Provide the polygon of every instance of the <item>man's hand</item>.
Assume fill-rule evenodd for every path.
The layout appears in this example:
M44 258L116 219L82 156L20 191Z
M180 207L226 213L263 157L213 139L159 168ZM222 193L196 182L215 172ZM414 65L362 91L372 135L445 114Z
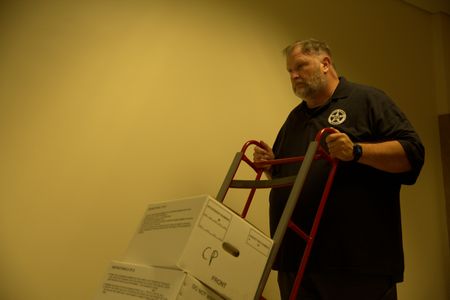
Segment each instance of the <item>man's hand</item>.
M344 133L339 132L333 133L327 136L325 140L327 144L330 156L333 158L336 158L343 161L351 161L353 158L353 143L349 137Z
M267 164L268 165L264 165L264 162L268 160L272 160L276 157L275 156L270 146L263 141L260 141L261 147L255 146L253 155L253 159L254 163L258 163L260 167L265 168L265 173L269 178L270 174L271 165Z

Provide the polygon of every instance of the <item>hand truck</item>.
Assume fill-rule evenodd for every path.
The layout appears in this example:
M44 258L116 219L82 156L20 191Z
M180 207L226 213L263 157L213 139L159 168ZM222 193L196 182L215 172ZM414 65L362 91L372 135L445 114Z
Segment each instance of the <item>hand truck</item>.
M283 212L273 237L273 246L261 278L254 300L258 300L263 299L262 294L283 238L288 227L292 230L300 237L306 241L306 245L302 257L296 277L290 296L290 300L295 300L297 296L299 288L308 260L323 212L334 178L337 168L338 160L331 157L327 151L320 144L324 135L338 132L333 128L325 128L317 133L315 140L310 143L304 156L299 156L272 160L257 164L251 161L245 154L249 146L253 145L262 146L258 141L252 140L245 143L240 152L237 152L226 176L216 198L219 202L223 202L229 188L250 189L249 195L240 216L245 219L256 190L256 189L292 186L292 188ZM324 159L330 163L331 167L328 174L328 178L323 191L309 235L290 220L295 208L305 180L307 176L313 160ZM265 180L261 180L264 169L261 165L274 165L294 163L299 163L302 162L301 166L297 175L287 177ZM256 172L256 176L254 180L234 180L235 176L242 161L246 163Z

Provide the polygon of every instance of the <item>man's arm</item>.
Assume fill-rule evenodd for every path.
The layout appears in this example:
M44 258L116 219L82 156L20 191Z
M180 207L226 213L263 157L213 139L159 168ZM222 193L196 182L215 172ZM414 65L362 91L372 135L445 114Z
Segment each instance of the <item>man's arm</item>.
M387 172L395 173L399 173L406 172L411 170L411 165L401 144L397 141L386 141L388 142L374 143L372 144L368 143L364 144L360 144L363 150L362 155L358 162L362 163Z
M358 163L362 163L383 171L394 173L399 173L406 172L411 170L411 165L401 144L397 141L385 141L387 142L373 143L359 143L362 148L362 155L358 161ZM343 161L350 161L354 159L353 150L353 146L354 144L345 133L334 133L327 136L326 141L331 157L339 159Z

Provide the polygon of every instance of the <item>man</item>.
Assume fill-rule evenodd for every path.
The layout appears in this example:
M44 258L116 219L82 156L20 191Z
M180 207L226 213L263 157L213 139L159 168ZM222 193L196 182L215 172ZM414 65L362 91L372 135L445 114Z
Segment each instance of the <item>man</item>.
M323 42L311 39L294 43L285 49L287 68L295 94L303 100L289 115L279 132L273 148L262 142L263 147L255 147L254 161L261 163L267 160L303 155L318 131L326 127L334 127L339 132L328 135L325 140L330 155L340 161L334 181L299 292L299 299L341 300L397 300L396 283L402 281L404 268L399 196L401 184L414 184L424 163L424 148L417 134L405 116L387 95L378 89L350 82L338 75L334 67L329 47ZM292 219L301 228L310 229L315 210L328 175L329 165L325 160L314 161L305 183ZM282 299L288 299L297 271L305 242L288 229L281 245L273 268L278 271L278 281ZM290 192L290 188L273 188L270 194L270 217L271 233L274 233ZM298 174L299 165L265 165L266 176L276 178Z

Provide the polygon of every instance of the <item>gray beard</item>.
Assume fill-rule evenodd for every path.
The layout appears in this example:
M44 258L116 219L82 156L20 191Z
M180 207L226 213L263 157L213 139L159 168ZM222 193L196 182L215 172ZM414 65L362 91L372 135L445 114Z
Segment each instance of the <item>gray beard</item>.
M296 88L295 93L299 98L304 99L311 99L315 98L316 95L326 87L326 78L319 73L317 73L311 78L306 83L306 84L303 88L297 89Z
M296 94L299 98L304 99L310 99L314 98L317 93L317 90L312 88L309 86L299 89L296 90Z

